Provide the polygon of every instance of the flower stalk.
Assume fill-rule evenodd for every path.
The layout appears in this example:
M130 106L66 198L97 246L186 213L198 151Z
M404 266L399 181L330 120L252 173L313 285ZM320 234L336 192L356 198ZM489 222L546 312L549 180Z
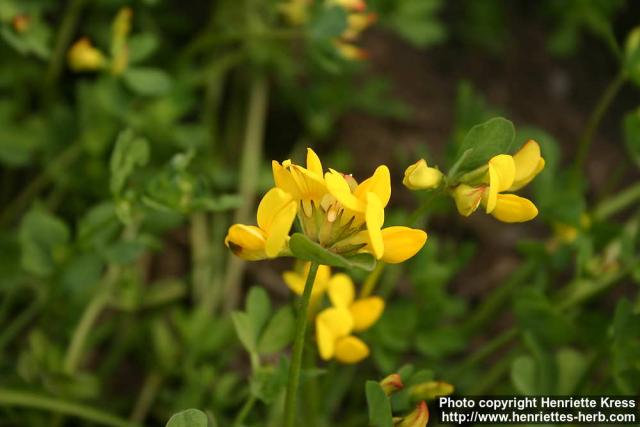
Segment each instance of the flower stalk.
M286 392L284 418L284 427L293 427L295 423L297 393L302 362L302 358L308 318L307 314L311 293L318 269L319 263L313 262L310 267L303 293L300 299L296 322L295 338L292 353L288 380Z

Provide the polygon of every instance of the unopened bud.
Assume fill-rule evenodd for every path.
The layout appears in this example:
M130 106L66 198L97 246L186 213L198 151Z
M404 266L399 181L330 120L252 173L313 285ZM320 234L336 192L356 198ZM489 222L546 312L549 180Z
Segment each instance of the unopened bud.
M105 63L105 58L102 52L93 46L88 38L84 37L73 44L68 53L68 60L70 68L76 72L87 71L95 71L101 69Z
M397 421L394 425L394 427L425 427L429 420L429 411L426 402L422 401L416 408L416 409L407 416Z
M12 19L12 27L16 33L23 33L28 30L31 20L29 16L24 14L17 14Z
M440 396L448 396L454 392L454 388L452 385L442 381L430 381L412 386L409 391L410 396L416 400L430 400Z
M436 168L428 167L425 159L421 159L407 168L404 175L403 183L408 189L415 190L434 189L441 185L443 174Z
M403 388L404 386L401 379L400 375L396 373L389 375L380 381L380 385L387 396L389 396L395 392Z

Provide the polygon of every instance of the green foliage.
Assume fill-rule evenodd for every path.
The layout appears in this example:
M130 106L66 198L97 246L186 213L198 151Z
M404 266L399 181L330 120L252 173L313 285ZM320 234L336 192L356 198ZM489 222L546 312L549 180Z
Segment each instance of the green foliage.
M206 414L199 410L195 409L188 409L172 416L167 423L165 427L208 427L208 420Z
M466 135L459 149L459 153L458 158L450 170L449 174L449 178L454 182L459 175L477 168L485 164L494 156L503 153L510 153L515 137L515 128L512 122L503 118L498 117L489 120L484 123L472 127Z
M383 23L396 32L407 41L418 47L423 48L434 44L441 43L445 38L447 33L444 25L441 23L437 14L442 7L442 0L402 0L396 1L380 0L375 5L377 9L381 10L383 18Z
M369 408L369 425L377 427L392 427L393 424L391 410L391 405L388 397L387 397L379 383L374 381L367 381L365 385L368 408Z
M368 347L371 355L354 367L318 357L315 316L309 315L298 397L298 413L310 426L393 426L393 418L411 412L419 399L411 387L433 380L451 383L459 395L557 394L561 395L638 394L640 381L640 254L637 169L640 164L640 111L634 102L640 80L640 32L628 18L638 7L630 1L586 0L511 2L496 0L372 0L348 10L334 2L312 1L303 20L295 23L285 16L282 1L163 2L0 0L0 379L0 425L166 425L171 427L282 426L282 404L289 376L298 298L282 283L281 272L292 268L290 257L271 262L237 263L223 243L232 222L255 224L255 204L273 184L269 159L302 158L305 146L314 147L325 165L356 176L383 162L391 169L392 195L384 224L423 228L430 234L426 246L407 263L387 265L366 254L340 255L295 232L289 239L290 256L320 263L353 277L358 298L370 295L385 299L383 316L369 330L356 334ZM430 165L451 165L448 185L468 172L483 174L486 162L495 154L512 153L530 138L539 142L546 167L522 193L537 206L540 215L530 224L498 224L490 218L461 218L450 203L401 188L402 171L424 154ZM592 106L602 95L590 90L618 77L623 86L595 122L584 169L573 160ZM77 72L70 65L70 48L84 37L105 59L102 65ZM398 371L405 387L388 397L375 380ZM542 105L535 102L555 91L556 75L566 76L569 92ZM359 14L373 29L355 38L348 32ZM327 294L311 299L312 314L329 306ZM354 60L338 48L345 45L370 60ZM263 82L263 107L256 101L255 82ZM8 400L9 391L27 398L22 406ZM540 98L522 100L532 86L539 89ZM114 16L127 16L126 5L133 14L114 28ZM615 113L630 109L622 121Z

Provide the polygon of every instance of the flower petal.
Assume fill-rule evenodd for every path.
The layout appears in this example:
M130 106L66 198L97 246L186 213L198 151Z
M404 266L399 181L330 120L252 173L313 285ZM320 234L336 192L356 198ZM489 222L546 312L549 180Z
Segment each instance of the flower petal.
M320 321L319 315L316 319L316 336L317 344L320 356L324 360L328 360L332 358L334 354L335 350L335 337L331 332L329 328L325 323Z
M338 340L335 344L335 356L338 361L348 364L354 364L366 358L369 354L369 349L365 343L357 337L352 336L348 336Z
M276 187L269 190L263 197L259 204L257 211L257 222L259 227L263 230L268 233L275 219L280 213L293 199L291 194L277 187Z
M290 171L283 167L280 163L276 161L272 161L272 168L273 176L276 187L281 189L286 192L290 194L294 199L298 200L302 199L300 191L295 181L291 175Z
M289 289L298 295L303 293L310 268L310 263L306 262L302 272L300 273L293 271L285 271L282 276ZM325 265L320 265L317 271L312 290L312 295L321 294L326 291L327 286L331 273L330 267Z
M384 210L380 200L376 194L370 192L366 194L366 207L365 218L367 230L369 238L369 246L377 260L381 259L385 251L384 246L384 242L381 231L382 226L384 222Z
M364 212L365 208L365 204L352 194L350 187L343 175L336 171L331 170L325 174L325 180L328 192L333 196L346 208L356 212Z
M435 168L429 167L424 159L421 159L407 168L404 174L403 185L412 190L420 190L437 188L441 183L443 176L442 172Z
M354 321L353 330L357 332L360 332L365 330L372 326L380 317L384 309L385 304L382 298L375 296L357 300L349 308Z
M258 227L240 224L234 224L229 229L225 241L225 245L230 248L235 255L247 260L259 260L267 258L265 251L266 239L265 233Z
M339 307L331 307L320 312L316 318L316 323L320 322L330 331L334 338L338 338L346 336L350 334L353 328L353 319L349 310Z
M383 261L391 264L403 262L416 254L424 245L427 239L427 233L421 230L400 226L393 226L381 229L384 246L384 254L382 258Z
M495 207L497 194L510 188L513 183L515 175L515 164L512 156L502 154L493 157L489 162L489 190L486 205L486 212L490 214Z
M371 192L378 196L383 208L388 204L391 194L390 173L388 167L384 165L382 165L377 168L372 176L361 183L358 186L354 193L357 198L363 200L368 192Z
M498 194L495 208L491 214L497 219L503 222L510 223L523 222L528 221L536 217L538 213L536 206L528 199L511 194Z
M352 303L355 297L355 288L353 282L349 276L343 273L337 273L329 280L328 287L328 291L329 297L334 307L348 308Z
M322 178L324 174L321 162L319 158L315 152L311 148L307 148L307 159L306 157L307 170L317 175L318 177Z
M285 246L286 243L297 212L297 205L295 201L290 201L287 205L283 207L273 219L269 229L267 232L267 237L265 251L268 257L276 257L282 250Z
M516 170L514 181L508 191L515 191L527 185L544 167L544 161L541 156L540 147L538 143L532 139L526 142L517 153L513 155L513 158Z

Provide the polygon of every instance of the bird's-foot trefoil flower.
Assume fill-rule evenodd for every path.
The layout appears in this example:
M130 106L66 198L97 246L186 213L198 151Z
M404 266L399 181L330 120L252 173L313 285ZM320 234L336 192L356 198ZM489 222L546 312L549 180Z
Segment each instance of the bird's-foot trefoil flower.
M286 246L289 232L296 215L296 204L291 195L278 188L274 188L265 194L258 207L257 214L257 220L258 226L235 224L231 226L225 239L225 244L236 255L247 260L257 260L289 254Z
M534 179L544 168L545 162L541 155L539 143L530 139L515 155L503 154L498 154L490 158L487 163L464 174L451 183L447 183L447 178L436 169L428 167L425 161L421 160L407 168L403 182L406 187L413 190L433 189L442 188L454 199L458 212L464 216L468 216L475 212L480 206L484 206L486 212L502 222L512 223L529 221L537 216L538 210L530 200L510 193L521 189Z
M377 168L372 176L358 184L353 177L331 170L325 174L320 160L313 150L308 149L306 168L295 164L288 160L281 163L273 160L272 167L276 188L265 195L258 210L258 226L236 225L232 226L225 241L235 254L249 260L271 258L288 254L287 243L293 217L297 216L302 233L328 251L344 256L370 252L376 259L391 263L400 263L413 256L426 243L427 235L424 231L401 226L383 228L385 207L389 201L391 190L389 169L384 165Z
M350 277L342 273L335 274L327 287L332 306L319 313L316 319L316 335L319 352L322 359L327 360L334 358L340 362L350 364L359 362L369 355L369 348L361 339L353 335L354 332L363 332L372 326L380 317L384 309L384 300L376 296L358 299L355 298L355 287Z
M91 41L88 38L84 37L74 43L69 50L67 57L68 57L69 66L73 71L77 72L96 71L102 69L106 63L106 59L103 53L98 49L92 45Z
M377 18L374 13L367 12L367 3L363 0L326 0L321 4L326 8L341 8L346 13L346 24L344 29L338 37L333 37L329 40L335 48L336 52L344 58L350 60L362 60L367 57L367 53L355 44L361 33L375 22ZM281 13L288 22L292 25L298 26L305 25L314 18L312 12L313 0L287 0L279 3L278 8Z
M407 168L404 174L403 184L408 188L412 190L418 190L435 189L439 187L443 180L443 174L438 168L428 167L427 162L423 159L421 159Z

